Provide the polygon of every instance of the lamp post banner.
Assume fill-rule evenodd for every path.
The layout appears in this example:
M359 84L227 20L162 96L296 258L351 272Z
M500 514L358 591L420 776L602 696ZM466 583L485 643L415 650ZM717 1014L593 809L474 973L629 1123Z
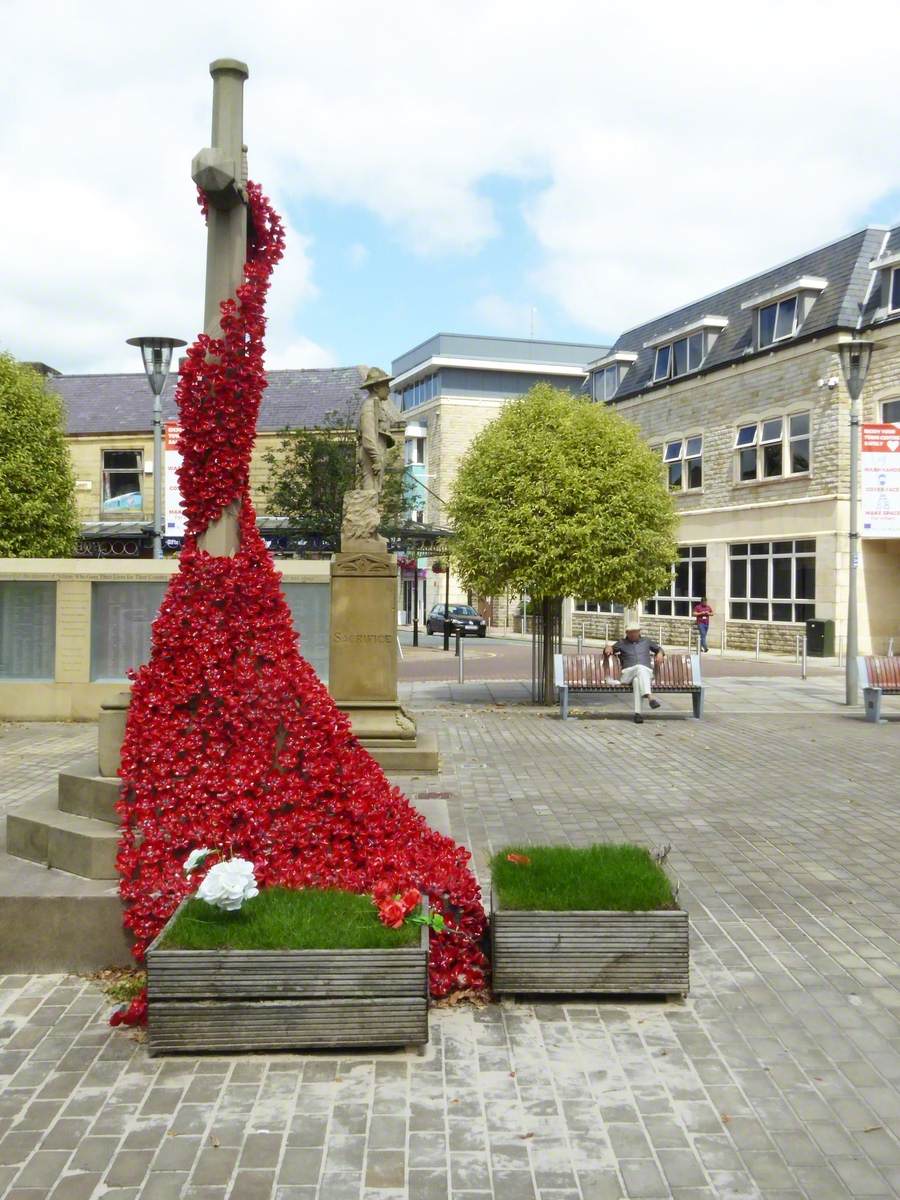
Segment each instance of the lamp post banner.
M862 538L900 538L900 424L863 424L862 430L861 476Z
M167 421L164 428L164 459L165 463L164 486L164 523L163 536L169 538L183 538L185 534L185 520L178 477L177 473L182 463L182 458L179 448L180 424L176 421Z

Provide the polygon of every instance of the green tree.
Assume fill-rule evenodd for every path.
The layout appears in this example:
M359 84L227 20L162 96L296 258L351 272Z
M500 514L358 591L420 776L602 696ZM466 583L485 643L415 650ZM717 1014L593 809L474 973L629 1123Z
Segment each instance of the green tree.
M661 473L659 460L642 441L635 427L612 410L542 383L509 404L473 441L463 459L452 492L449 515L455 533L454 556L464 585L482 595L494 595L506 589L526 592L541 605L545 626L565 596L600 597L628 605L653 594L667 581L677 550L674 538L677 517ZM552 646L547 638L542 672L545 697L552 693Z
M48 390L38 372L5 354L0 354L0 557L64 557L73 555L79 528L75 503L73 467L65 440L62 402L58 396Z
M337 548L339 544L344 492L356 486L357 480L355 421L351 413L329 413L322 426L284 430L278 447L267 452L262 458L270 473L263 487L269 514L287 517L292 527L306 535L319 535L327 547ZM388 529L399 525L401 512L410 507L402 464L402 450L397 447L385 473L381 502L383 528Z

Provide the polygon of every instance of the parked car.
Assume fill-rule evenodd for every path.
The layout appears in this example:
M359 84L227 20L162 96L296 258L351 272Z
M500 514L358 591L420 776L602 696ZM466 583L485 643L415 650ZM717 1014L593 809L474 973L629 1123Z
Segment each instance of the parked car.
M426 621L426 632L430 635L436 632L444 632L445 622L449 627L450 634L455 634L458 629L462 635L475 634L479 637L486 637L487 623L472 606L463 604L450 604L449 609L449 616L447 616L447 605L437 604L432 607Z

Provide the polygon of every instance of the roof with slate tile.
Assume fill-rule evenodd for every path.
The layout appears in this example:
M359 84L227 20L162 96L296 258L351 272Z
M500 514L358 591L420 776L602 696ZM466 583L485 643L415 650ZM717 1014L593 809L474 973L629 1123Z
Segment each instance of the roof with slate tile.
M625 332L615 342L609 354L625 351L637 354L637 358L623 378L612 403L743 361L755 354L766 353L835 329L856 329L867 312L875 273L870 268L870 262L882 253L889 230L882 227L868 227ZM746 302L809 276L828 280L795 336L788 342L755 350L753 343L754 309L742 307ZM716 339L700 368L684 376L652 383L655 348L646 344L682 330L705 316L727 317L728 324ZM889 232L900 248L900 227Z
M151 433L153 399L146 376L142 374L132 374L51 376L46 379L47 387L58 393L64 401L68 436ZM278 431L285 428L315 427L323 424L332 412L356 419L363 397L358 388L368 369L362 365L344 368L293 370L275 370L268 372L268 386L263 394L257 427L261 431ZM167 380L162 396L163 421L178 419L174 393L177 379L173 373Z

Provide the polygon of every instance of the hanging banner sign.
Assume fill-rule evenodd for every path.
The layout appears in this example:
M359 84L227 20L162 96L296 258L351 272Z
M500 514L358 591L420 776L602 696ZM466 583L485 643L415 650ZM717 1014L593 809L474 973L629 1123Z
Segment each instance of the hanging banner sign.
M900 538L900 424L862 424L861 482L861 499L862 503L861 536L865 538Z
M164 510L165 516L164 537L175 538L183 538L185 531L185 521L177 472L182 462L182 457L178 449L180 426L178 422L170 421L165 423L164 434L164 456L165 464L164 487Z

